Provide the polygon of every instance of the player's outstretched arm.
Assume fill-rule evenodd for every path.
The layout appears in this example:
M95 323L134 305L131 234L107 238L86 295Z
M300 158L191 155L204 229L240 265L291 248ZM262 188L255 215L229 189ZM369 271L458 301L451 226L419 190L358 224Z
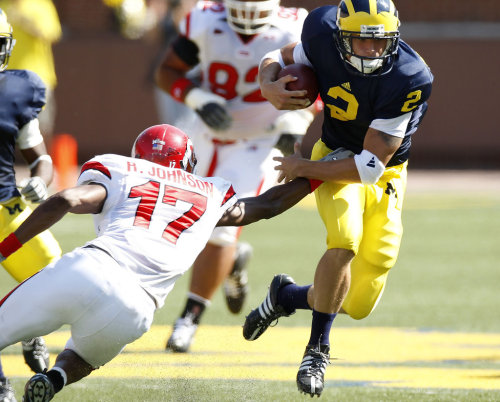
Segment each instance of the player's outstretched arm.
M269 219L282 213L290 208L311 192L311 185L308 179L298 178L283 185L273 187L257 197L249 197L238 200L232 207L227 210L218 222L217 226L243 226L257 221L263 219Z
M59 221L65 214L69 212L81 214L90 213L96 213L100 212L107 196L107 191L103 186L96 184L87 184L63 190L53 195L35 209L32 213L19 227L19 228L0 243L0 260L5 259L33 237L46 230Z

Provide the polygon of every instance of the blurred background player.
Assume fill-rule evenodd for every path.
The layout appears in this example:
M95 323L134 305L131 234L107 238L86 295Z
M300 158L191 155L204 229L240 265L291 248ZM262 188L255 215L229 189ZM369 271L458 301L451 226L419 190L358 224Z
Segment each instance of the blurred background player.
M172 97L170 93L155 85L154 90L154 97L158 116L160 121L175 125L186 132L192 133L192 127L196 127L197 117L195 112L183 103L179 102ZM158 25L160 48L158 55L155 59L153 65L153 74L159 63L163 59L165 52L178 35L178 27L181 22L196 4L197 0L168 0L168 5L167 12L165 16ZM195 80L199 80L199 68L195 67L185 75Z
M50 227L68 213L93 214L97 237L63 256L21 284L0 301L0 350L28 336L39 333L51 333L67 323L71 326L71 336L52 369L35 375L26 383L23 402L48 402L65 386L78 381L117 356L125 346L142 336L151 326L155 311L163 305L176 280L187 271L208 240L216 225L243 225L276 216L293 206L311 191L309 180L301 179L271 189L258 197L238 199L231 183L220 177L204 178L193 174L196 158L192 143L185 133L175 127L164 124L148 128L138 136L132 147L132 157L110 154L96 156L82 166L77 186L59 192L40 205L22 225L0 242L0 261L22 250L33 236Z
M112 9L122 36L131 40L142 39L159 43L159 53L154 57L148 77L153 82L154 71L163 57L165 51L178 34L178 25L196 3L197 0L103 0L103 3ZM196 113L185 105L173 99L171 95L154 85L153 91L157 114L160 122L171 124L187 132L191 132L191 128L196 120ZM198 71L195 67L192 72L193 77L197 76Z
M266 300L249 314L244 324L244 337L248 340L257 339L276 318L289 315L297 309L313 309L311 332L296 379L299 391L318 397L324 389L324 374L329 360L330 330L337 313L342 312L355 319L365 318L374 310L383 293L389 271L396 263L403 231L401 213L406 186L407 166L412 139L426 112L433 81L432 73L421 57L406 43L400 39L398 13L393 2L386 0L341 0L338 6L327 6L314 9L305 21L300 43L293 43L281 49L280 56L270 55L262 61L259 73L262 94L279 109L293 109L305 106L286 91L283 79L275 80L283 65L299 62L312 66L319 78L321 97L325 104L322 137L314 146L310 161L297 154L286 158L278 157L280 177L287 181L297 176L323 181L315 191L317 208L327 230L327 248L317 265L313 286L297 286L288 275L277 275L271 283ZM330 160L318 161L328 155Z
M240 196L255 196L273 184L277 178L272 157L281 154L275 147L282 133L289 137L288 151L293 147L294 135L304 135L314 117L314 110L303 110L287 113L277 110L261 96L257 78L259 61L267 52L299 39L303 21L307 14L305 9L279 7L279 0L251 1L226 0L222 2L199 1L179 26L180 34L169 47L156 72L156 82L161 89L196 112L199 117L196 128L191 127L192 139L197 150L199 173L205 176L219 176L230 180ZM250 244L236 242L240 233L239 227L216 228L207 245L194 263L188 297L184 310L176 321L166 348L176 352L188 352L201 317L218 287L224 282L225 297L229 310L235 314L240 312L248 291L246 265L252 253ZM186 75L196 66L200 68L202 83L196 83Z
M51 159L47 152L39 127L37 116L45 102L45 88L43 83L35 73L23 70L6 70L14 43L11 26L8 21L6 13L0 9L0 212L0 236L4 237L14 230L30 215L31 211L25 200L36 203L47 197L47 185L51 182L53 172ZM0 264L16 281L21 282L61 255L61 249L50 232L44 232L27 243L25 249ZM39 337L22 342L24 359L33 371L40 372L47 367L49 355L43 339ZM16 144L29 166L31 176L20 183L21 190L17 190L14 164ZM13 394L0 364L0 402L14 400Z
M170 0L102 0L105 5L113 9L115 15L118 23L120 32L123 37L133 40L142 38L154 30L164 14L165 14Z
M14 37L16 41L16 49L9 63L9 69L29 70L35 72L44 82L46 89L46 103L38 118L41 131L47 145L50 146L50 140L53 134L56 112L56 103L54 92L57 85L57 79L52 48L53 44L59 41L62 36L62 30L57 10L52 0L0 0L0 7L9 15L9 21L13 27Z

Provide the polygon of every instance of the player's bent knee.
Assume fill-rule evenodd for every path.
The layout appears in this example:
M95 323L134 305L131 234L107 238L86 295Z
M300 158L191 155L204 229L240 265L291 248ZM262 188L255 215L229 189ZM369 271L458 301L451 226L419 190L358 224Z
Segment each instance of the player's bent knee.
M342 306L345 312L351 317L358 320L367 317L376 307L384 291L387 277L390 267L371 264L358 254L351 264L351 282L349 290Z
M384 289L383 285L377 288L376 286L369 295L365 293L360 289L354 289L352 293L344 302L342 306L343 310L352 318L358 320L365 318L370 315L375 308L379 301ZM351 292L351 289L348 291Z

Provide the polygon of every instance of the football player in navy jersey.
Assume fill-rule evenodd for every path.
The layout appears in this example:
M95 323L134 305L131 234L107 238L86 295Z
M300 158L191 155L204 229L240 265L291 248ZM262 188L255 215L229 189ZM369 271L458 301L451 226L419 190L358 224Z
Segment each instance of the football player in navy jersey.
M278 109L299 109L307 106L308 101L302 98L304 91L286 91L285 84L295 78L288 76L277 79L278 72L287 64L303 63L312 67L317 75L321 97L325 105L321 139L313 147L311 160L303 159L299 153L288 157L277 157L280 179L287 181L299 176L319 180L315 195L318 210L327 230L327 249L317 265L313 285L299 287L287 274L276 275L271 283L267 299L246 318L243 336L249 340L257 339L276 318L289 315L297 309L312 309L311 333L296 380L299 391L320 396L324 386L324 373L329 360L329 335L332 323L337 313L345 313L355 319L362 319L371 313L379 301L384 289L389 270L396 262L402 234L401 210L406 185L407 163L412 138L426 111L433 79L429 68L418 54L400 38L398 13L392 0L341 0L338 6L319 7L310 13L304 24L300 42L287 45L279 50L267 54L262 60L259 71L262 94Z
M37 116L45 102L45 86L37 75L25 70L6 70L14 42L12 38L12 28L8 22L6 14L0 8L0 224L0 237L4 237L14 230L30 215L31 211L25 200L39 202L47 197L47 185L51 182L53 173L52 164L39 129ZM30 241L29 247L1 263L2 267L15 279L20 282L28 278L61 254L60 246L50 232L44 232ZM23 352L26 362L34 372L41 372L47 367L49 355L43 339L39 337L23 342ZM20 183L20 192L16 186L15 169L14 170L16 144L29 165L31 176ZM14 400L13 394L0 365L0 401Z

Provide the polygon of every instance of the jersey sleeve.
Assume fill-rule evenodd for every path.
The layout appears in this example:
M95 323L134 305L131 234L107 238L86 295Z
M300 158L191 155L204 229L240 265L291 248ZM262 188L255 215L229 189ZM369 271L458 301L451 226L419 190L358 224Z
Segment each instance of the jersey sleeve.
M16 103L19 110L19 127L22 127L37 117L40 112L45 105L46 101L46 88L40 77L34 72L26 70L10 70L10 73L21 79L16 96Z
M231 183L224 179L219 177L208 177L203 179L214 184L213 185L218 190L220 197L218 203L218 220L224 213L224 212L235 204L237 200L237 196L235 191Z
M391 119L412 112L425 105L431 94L433 78L429 68L424 64L416 73L408 77L394 77L394 82L399 82L401 85L393 85L391 91L385 92L385 96L381 96L375 113L377 119Z
M331 30L330 25L337 19L335 18L337 7L333 6L323 6L315 9L308 14L304 21L301 36L301 40L307 57L311 60L311 51L310 46L314 46L315 41L314 40L315 37L322 34L324 30ZM334 39L332 36L332 42Z
M97 156L92 159L88 161L83 164L77 182L78 185L82 185L87 184L92 182L106 185L111 181L112 175L110 169L104 164L102 160L102 156Z
M236 201L237 200L236 193L232 185L231 184L225 193L222 203L221 202L221 207L224 208L224 211L231 207Z
M117 163L112 158L120 156L110 154L97 156L86 162L82 166L80 174L77 181L77 185L84 185L92 183L100 184L106 188L107 196L101 214L105 214L118 200L122 191L123 175L117 167Z

